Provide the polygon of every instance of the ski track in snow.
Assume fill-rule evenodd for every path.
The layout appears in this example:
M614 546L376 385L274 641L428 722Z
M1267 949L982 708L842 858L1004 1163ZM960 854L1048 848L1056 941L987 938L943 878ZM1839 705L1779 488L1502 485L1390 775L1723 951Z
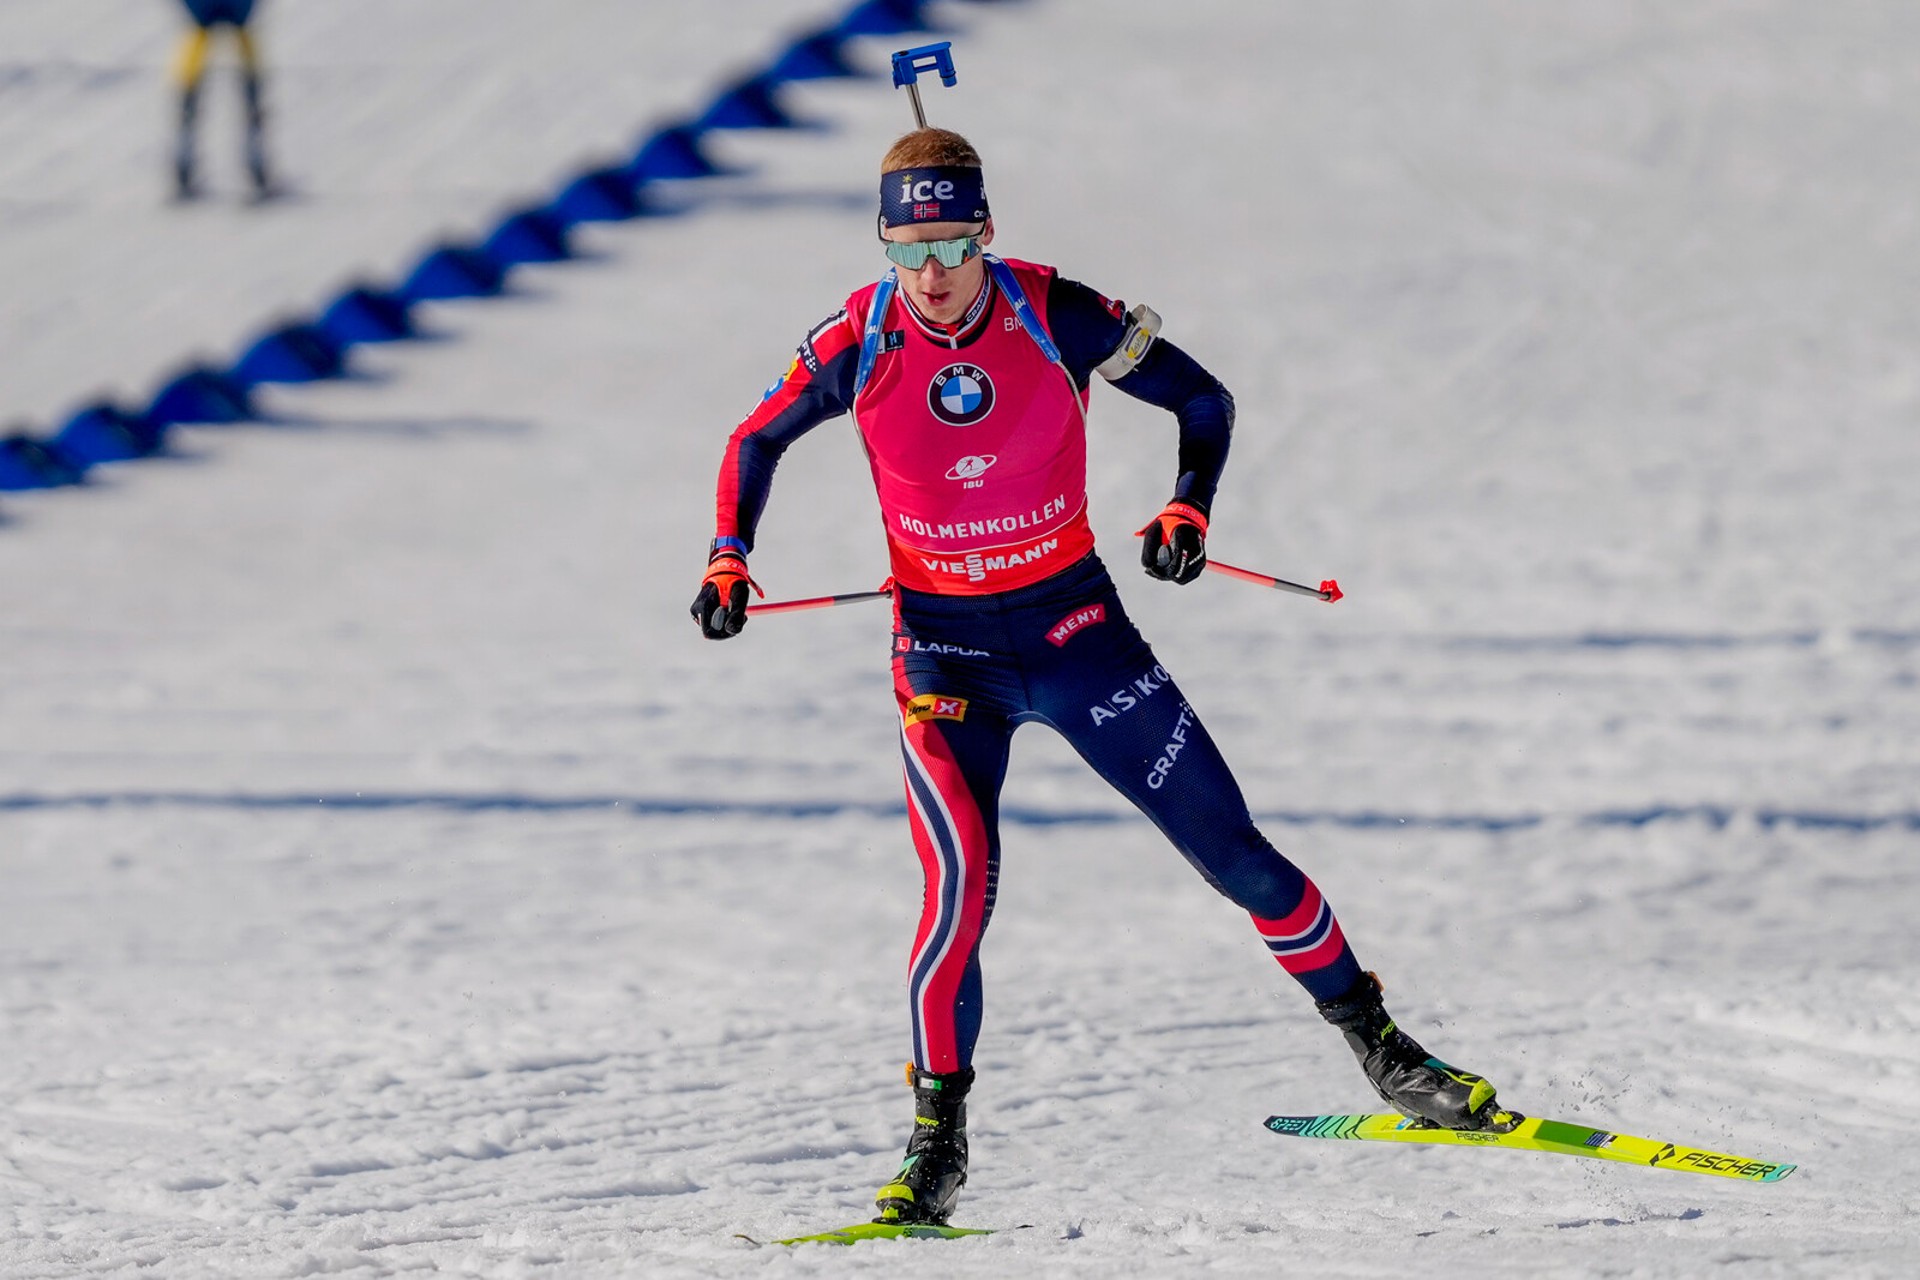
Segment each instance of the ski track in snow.
M1920 704L1913 289L1916 24L1906 5L1449 6L1099 0L946 6L962 78L928 105L988 152L1004 249L1143 301L1237 392L1241 417L1213 541L1222 558L1348 588L1333 611L1214 580L1178 592L1121 575L1130 608L1225 749L1272 838L1314 874L1408 1028L1529 1111L1801 1165L1774 1187L1524 1154L1381 1149L1275 1138L1265 1115L1368 1105L1350 1058L1226 904L1042 731L1018 737L962 1221L1028 1227L981 1240L790 1250L751 1243L861 1219L905 1136L903 971L920 887L900 814L884 611L767 619L720 647L687 624L721 440L805 331L877 269L865 175L907 112L882 81L806 86L793 102L834 129L719 140L744 175L675 192L685 216L584 231L585 261L520 272L506 300L425 309L438 341L355 351L356 380L265 394L282 425L183 431L174 457L108 469L85 490L0 498L0 1273L11 1276L1063 1275L1904 1276L1917 1239ZM302 197L264 210L162 207L168 7L140 0L0 9L0 416L44 422L104 385L130 391L365 272L380 274L670 116L840 5L743 3L716 9L434 0L263 5L279 152ZM830 424L783 461L754 570L777 596L871 587L886 571L858 444ZM1165 417L1098 391L1092 464L1094 524L1117 571L1173 471ZM218 175L226 107L215 84L205 152Z
M910 931L898 905L915 889L890 821L731 822L723 847L705 820L546 816L506 827L485 816L162 813L134 827L108 811L32 815L18 869L35 890L9 928L6 1191L13 1216L9 1274L92 1273L161 1262L222 1275L414 1271L719 1274L772 1263L731 1240L855 1218L898 1141L897 955ZM1539 1256L1563 1270L1700 1269L1735 1257L1855 1270L1893 1263L1888 1177L1913 1133L1911 1061L1886 1050L1920 1041L1920 1005L1886 962L1913 949L1900 922L1828 935L1820 963L1784 958L1769 937L1810 931L1817 915L1871 920L1875 897L1912 880L1901 837L1753 836L1674 822L1651 848L1637 832L1579 839L1547 869L1471 834L1423 836L1424 893L1398 891L1408 852L1373 834L1338 833L1315 850L1347 918L1383 967L1406 974L1395 1006L1470 1060L1498 1059L1506 1089L1555 1113L1804 1163L1793 1181L1770 1188L1529 1157L1285 1145L1256 1128L1271 1109L1337 1108L1355 1101L1351 1064L1305 1009L1271 995L1270 961L1149 831L1129 827L1096 844L1016 832L989 961L993 974L969 1220L1034 1222L1030 1231L961 1247L950 1265L995 1270L1313 1267L1369 1275L1408 1265L1526 1274ZM1571 949L1610 975L1604 989L1542 983L1528 970ZM770 920L798 913L835 927L774 930L777 948L756 947ZM1752 922L1734 941L1701 926L1728 917ZM717 860L739 875L727 894L713 894ZM1575 1242L1568 1233L1621 1229L1611 1242ZM1481 892L1491 866L1507 892Z

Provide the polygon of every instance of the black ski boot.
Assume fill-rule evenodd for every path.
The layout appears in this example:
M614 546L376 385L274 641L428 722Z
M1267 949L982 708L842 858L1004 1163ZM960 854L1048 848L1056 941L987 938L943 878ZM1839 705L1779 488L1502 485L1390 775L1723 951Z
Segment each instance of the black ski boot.
M880 1211L876 1223L945 1224L967 1177L966 1096L974 1081L973 1068L946 1074L927 1073L910 1064L907 1078L915 1092L915 1130L907 1146L904 1161L894 1179L878 1191L876 1201Z
M1494 1085L1479 1076L1458 1069L1434 1057L1398 1027L1383 1006L1381 984L1370 971L1343 996L1316 1003L1322 1017L1341 1030L1379 1096L1399 1112L1438 1128L1509 1130L1518 1118L1496 1106Z

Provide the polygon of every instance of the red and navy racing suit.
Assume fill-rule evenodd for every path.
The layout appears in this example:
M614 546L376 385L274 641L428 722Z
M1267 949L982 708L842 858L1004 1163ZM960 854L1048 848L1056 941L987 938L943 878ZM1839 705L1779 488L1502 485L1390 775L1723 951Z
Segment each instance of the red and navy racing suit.
M915 1063L925 1071L950 1072L969 1067L982 1020L981 940L993 908L999 856L998 803L1014 728L1032 720L1058 730L1098 773L1146 814L1215 888L1246 910L1279 963L1318 1000L1352 989L1361 973L1331 908L1310 879L1261 836L1232 773L1180 690L1131 622L1097 554L1086 518L1085 413L1091 373L1118 350L1128 330L1124 307L1046 267L990 258L985 287L967 314L951 326L928 321L885 282L863 288L809 334L788 370L732 435L719 479L716 544L749 552L781 452L818 423L851 411L868 453L887 526L895 582L894 683L900 712L910 826L926 878L923 908L909 969ZM1176 414L1180 428L1177 498L1209 506L1226 454L1234 406L1223 386L1174 344L1157 340L1115 386ZM1027 329L1031 323L1051 338L1052 354ZM877 290L887 309L869 326Z

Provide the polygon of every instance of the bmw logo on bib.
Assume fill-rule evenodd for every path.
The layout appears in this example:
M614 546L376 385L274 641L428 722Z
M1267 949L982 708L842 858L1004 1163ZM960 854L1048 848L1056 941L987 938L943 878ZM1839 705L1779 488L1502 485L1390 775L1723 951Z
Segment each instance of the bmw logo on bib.
M970 426L984 419L992 410L995 400L994 385L985 370L974 364L958 363L943 367L933 378L928 388L928 403L930 411L940 421L956 427Z

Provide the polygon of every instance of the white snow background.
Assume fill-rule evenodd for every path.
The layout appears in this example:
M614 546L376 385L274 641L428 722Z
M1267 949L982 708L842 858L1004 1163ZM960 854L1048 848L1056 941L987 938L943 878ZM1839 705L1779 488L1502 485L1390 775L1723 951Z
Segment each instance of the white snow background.
M972 1241L790 1250L749 1243L863 1219L909 1128L903 985L920 884L901 814L884 606L761 619L728 645L703 643L684 612L701 573L721 443L810 326L885 265L872 240L873 165L911 115L883 78L795 87L786 100L826 128L719 138L739 176L674 188L681 215L585 230L583 261L519 270L507 299L428 307L436 340L354 350L355 379L266 393L279 424L181 430L169 458L101 468L83 489L0 496L0 1275L26 1276L1441 1275L1905 1275L1920 1240L1916 837L1920 830L1920 305L1920 10L1902 0L1623 3L1030 0L943 6L961 77L927 106L986 152L1003 250L1152 306L1238 396L1240 422L1210 546L1220 559L1348 589L1334 608L1212 577L1183 590L1143 579L1128 535L1166 499L1175 466L1170 418L1096 391L1092 517L1133 611L1234 763L1272 838L1317 877L1403 1022L1439 1054L1495 1077L1513 1107L1801 1165L1772 1186L1541 1156L1303 1143L1261 1129L1269 1113L1372 1108L1350 1056L1227 904L1042 729L1018 738L961 1222L1026 1228ZM615 156L840 4L281 0L261 6L277 154L297 197L254 210L240 204L231 82L209 85L210 202L164 203L174 12L157 0L0 3L0 419L45 427L91 393L142 395L189 355L220 356L359 275L392 276L437 233L469 234L595 155ZM816 430L782 464L754 570L776 597L872 588L886 567L861 451L843 423Z

